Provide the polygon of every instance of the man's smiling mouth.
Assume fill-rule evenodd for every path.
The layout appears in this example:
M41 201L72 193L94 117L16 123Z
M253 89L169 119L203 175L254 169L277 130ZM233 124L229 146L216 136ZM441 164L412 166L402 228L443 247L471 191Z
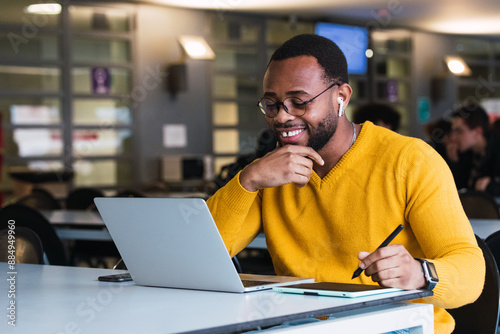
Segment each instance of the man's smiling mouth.
M299 134L305 130L303 129L298 129L300 130L286 131L281 132L281 136L286 138L287 137L291 137Z

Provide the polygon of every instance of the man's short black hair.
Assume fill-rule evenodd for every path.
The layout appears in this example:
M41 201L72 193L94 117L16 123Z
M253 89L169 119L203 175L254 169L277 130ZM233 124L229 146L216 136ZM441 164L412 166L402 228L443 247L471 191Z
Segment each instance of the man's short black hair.
M313 34L301 34L290 39L280 46L273 54L268 65L273 61L283 60L301 56L311 56L315 58L324 71L325 79L329 82L336 82L340 85L344 83L348 83L348 74L346 58L338 46L331 40L321 36Z
M480 126L483 130L483 136L487 137L490 129L489 117L487 113L480 105L474 104L468 104L460 107L455 111L451 115L452 118L462 118L465 123L469 129L474 129Z

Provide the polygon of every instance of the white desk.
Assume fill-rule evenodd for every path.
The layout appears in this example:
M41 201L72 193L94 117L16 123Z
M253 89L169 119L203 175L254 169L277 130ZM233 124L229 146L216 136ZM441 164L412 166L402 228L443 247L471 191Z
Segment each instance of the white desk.
M429 304L404 303L399 301L421 297L429 292L405 291L373 297L353 298L338 298L284 294L268 291L241 294L147 287L137 286L131 282L121 283L98 282L96 276L120 272L103 269L17 264L15 278L15 299L6 299L9 289L9 283L5 278L10 270L6 263L0 263L0 269L4 277L0 282L0 294L2 294L3 314L0 326L0 333L177 333L181 332L228 333L252 329L259 325L265 326L277 324L290 320L324 315L333 313L337 319L288 329L284 331L322 332L326 330L344 333L379 333L396 329L412 327L419 333L433 333L433 307ZM15 300L16 328L8 325L9 304L10 300Z
M61 239L82 240L111 241L112 239L103 221L98 212L94 211L78 210L41 210L42 215L53 225L58 235Z
M469 220L473 229L474 233L480 237L480 238L485 239L491 234L500 230L500 220L494 219L471 219Z

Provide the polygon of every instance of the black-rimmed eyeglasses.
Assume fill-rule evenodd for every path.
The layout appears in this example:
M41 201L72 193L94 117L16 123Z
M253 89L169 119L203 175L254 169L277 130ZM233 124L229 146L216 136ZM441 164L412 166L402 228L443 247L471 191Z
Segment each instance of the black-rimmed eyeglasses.
M271 99L265 97L260 100L257 105L261 111L266 117L273 118L277 116L279 112L280 107L282 106L284 111L289 114L297 117L303 116L306 112L306 108L308 104L333 87L339 83L333 83L320 93L315 96L309 100L305 101L297 97L289 97L285 98L282 102Z

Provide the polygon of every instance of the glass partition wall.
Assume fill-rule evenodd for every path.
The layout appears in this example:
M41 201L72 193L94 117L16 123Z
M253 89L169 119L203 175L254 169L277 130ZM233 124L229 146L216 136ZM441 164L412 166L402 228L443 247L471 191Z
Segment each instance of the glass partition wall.
M489 112L497 114L500 119L500 41L493 39L482 39L470 37L457 37L455 42L457 54L462 57L472 71L471 76L458 77L458 95L461 102L466 102L475 103L479 102L483 104Z
M93 7L79 6L66 2L60 7L42 3L34 12L29 12L28 6L36 2L25 0L10 0L3 4L0 13L0 109L3 133L3 161L1 191L11 193L15 182L9 174L13 169L43 172L73 171L72 187L109 187L126 186L134 181L131 152L131 139L133 135L132 109L127 98L132 85L133 62L132 53L134 39L133 12L126 7Z
M265 56L261 51L264 45L263 34L263 20L253 18L243 19L242 17L234 18L225 15L223 19L214 14L211 21L211 43L216 55L212 80L212 111L214 170L216 174L224 165L234 162L239 154L251 153L256 147L258 131L266 126L265 120L259 115L256 105L258 97L261 93L261 83L259 78L265 67Z
M373 101L388 104L398 111L401 116L399 133L409 135L410 133L411 122L414 111L412 107L413 103L412 90L412 66L411 62L412 52L412 34L409 30L395 29L393 30L374 30L371 34L374 55L373 56L373 65L371 75L373 81L371 93Z

